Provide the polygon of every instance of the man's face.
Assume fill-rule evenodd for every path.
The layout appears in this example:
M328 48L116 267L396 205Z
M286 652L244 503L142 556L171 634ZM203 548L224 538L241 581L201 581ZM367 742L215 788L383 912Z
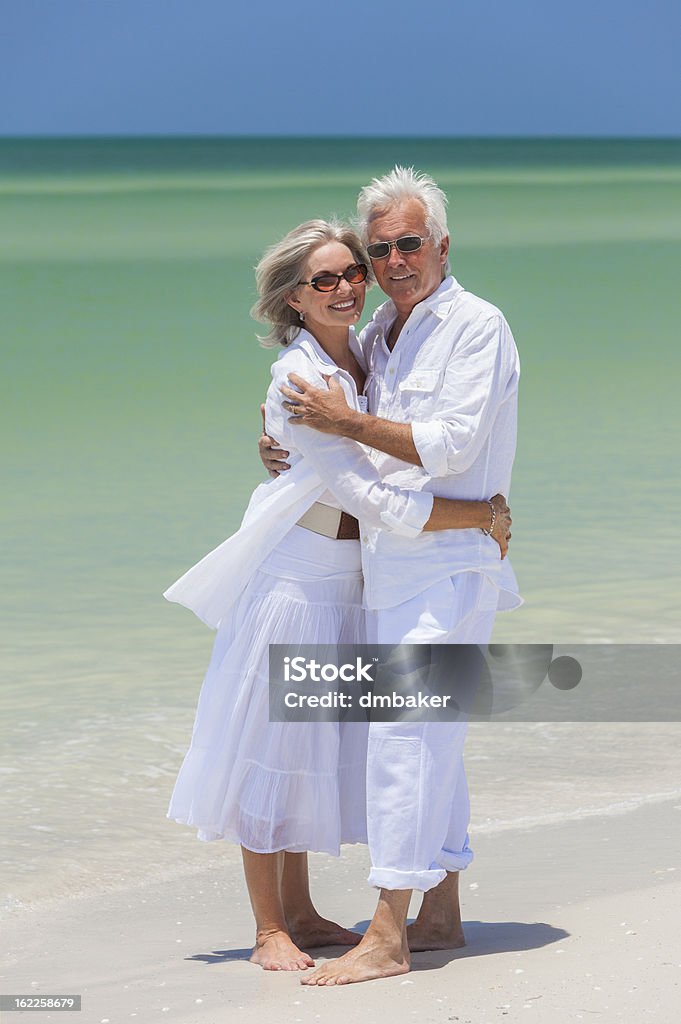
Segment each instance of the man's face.
M393 246L388 257L371 261L378 285L394 302L399 312L408 314L415 305L433 293L439 286L443 279L449 246L449 239L446 235L438 245L428 236L424 206L418 199L411 198L396 203L373 218L369 225L368 242L391 241L406 235L418 235L426 239L420 249L411 253L402 253Z

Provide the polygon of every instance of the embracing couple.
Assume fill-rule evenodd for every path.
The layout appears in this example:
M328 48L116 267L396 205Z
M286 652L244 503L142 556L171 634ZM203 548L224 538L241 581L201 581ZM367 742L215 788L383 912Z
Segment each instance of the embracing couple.
M458 898L458 874L473 860L468 841L469 801L463 762L465 722L269 722L268 649L271 643L487 644L497 612L520 605L516 581L506 555L511 521L507 501L516 441L518 356L511 332L499 309L466 291L449 273L446 196L430 177L399 166L361 190L358 200L358 233L345 224L315 220L300 225L267 251L255 271L259 297L252 314L269 329L262 343L281 347L267 395L261 457L273 478L255 489L239 531L187 572L164 596L189 607L218 634L202 688L192 738L173 792L168 818L196 827L201 840L225 839L240 844L257 931L252 961L269 970L307 970L315 965L307 950L335 944L353 948L302 977L303 984L344 984L406 973L411 951L464 945ZM338 854L342 843L368 842L371 864L369 883L379 890L377 909L364 937L322 917L313 906L308 883L307 851ZM388 298L358 337L353 332L374 279ZM414 889L424 893L417 919L406 927L410 898Z

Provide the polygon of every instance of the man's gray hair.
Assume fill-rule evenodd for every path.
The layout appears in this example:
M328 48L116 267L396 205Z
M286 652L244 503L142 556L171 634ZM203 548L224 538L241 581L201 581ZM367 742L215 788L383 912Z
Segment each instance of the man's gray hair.
M357 203L357 212L360 231L366 244L371 220L385 211L393 204L414 198L420 201L425 210L427 229L435 244L439 244L443 237L448 235L447 216L447 197L443 191L430 176L411 167L407 168L397 165L391 172L379 178L375 178L360 190Z
M367 284L371 285L374 280L369 259L357 232L348 225L338 220L327 221L320 219L315 219L303 223L291 231L280 241L269 247L255 269L257 287L259 298L251 310L251 317L269 326L269 332L264 336L258 336L263 347L286 346L294 340L302 326L297 312L286 301L296 289L304 275L308 259L314 250L325 243L336 241L349 247L355 262L366 264L369 269Z

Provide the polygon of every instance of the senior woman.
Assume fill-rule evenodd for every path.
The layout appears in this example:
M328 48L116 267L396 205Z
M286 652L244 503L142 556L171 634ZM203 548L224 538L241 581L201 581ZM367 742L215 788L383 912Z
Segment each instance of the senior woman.
M333 375L353 408L365 412L364 376L352 328L362 313L370 271L359 237L344 224L313 220L300 225L267 251L256 270L259 300L251 312L270 327L263 344L283 347L274 365L266 402L267 432L281 439L290 452L290 472L260 485L253 494L239 531L192 568L164 594L170 600L186 605L217 632L213 653L201 690L191 744L178 775L167 817L195 827L201 840L227 839L241 845L246 881L256 922L256 938L251 960L269 970L300 970L314 965L304 947L356 943L360 937L321 917L313 906L308 885L307 850L337 855L341 843L366 842L364 791L366 729L359 723L269 722L268 655L271 643L356 643L365 640L358 520L411 537L425 530L489 527L504 556L511 519L504 498L498 494L488 502L448 500L383 484L359 444L302 426L290 429L278 390L292 372L317 385Z

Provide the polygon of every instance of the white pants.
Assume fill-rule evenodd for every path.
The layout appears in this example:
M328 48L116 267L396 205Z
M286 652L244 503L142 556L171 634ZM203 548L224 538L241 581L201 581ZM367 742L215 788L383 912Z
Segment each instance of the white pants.
M467 727L467 722L376 722L370 724L367 766L367 829L372 866L368 883L378 888L428 890L439 884L448 872L465 869L474 857L467 840L470 811L468 789L462 756ZM498 589L488 578L477 572L464 572L444 580L400 606L368 612L368 639L373 643L487 644L491 636L498 600Z

